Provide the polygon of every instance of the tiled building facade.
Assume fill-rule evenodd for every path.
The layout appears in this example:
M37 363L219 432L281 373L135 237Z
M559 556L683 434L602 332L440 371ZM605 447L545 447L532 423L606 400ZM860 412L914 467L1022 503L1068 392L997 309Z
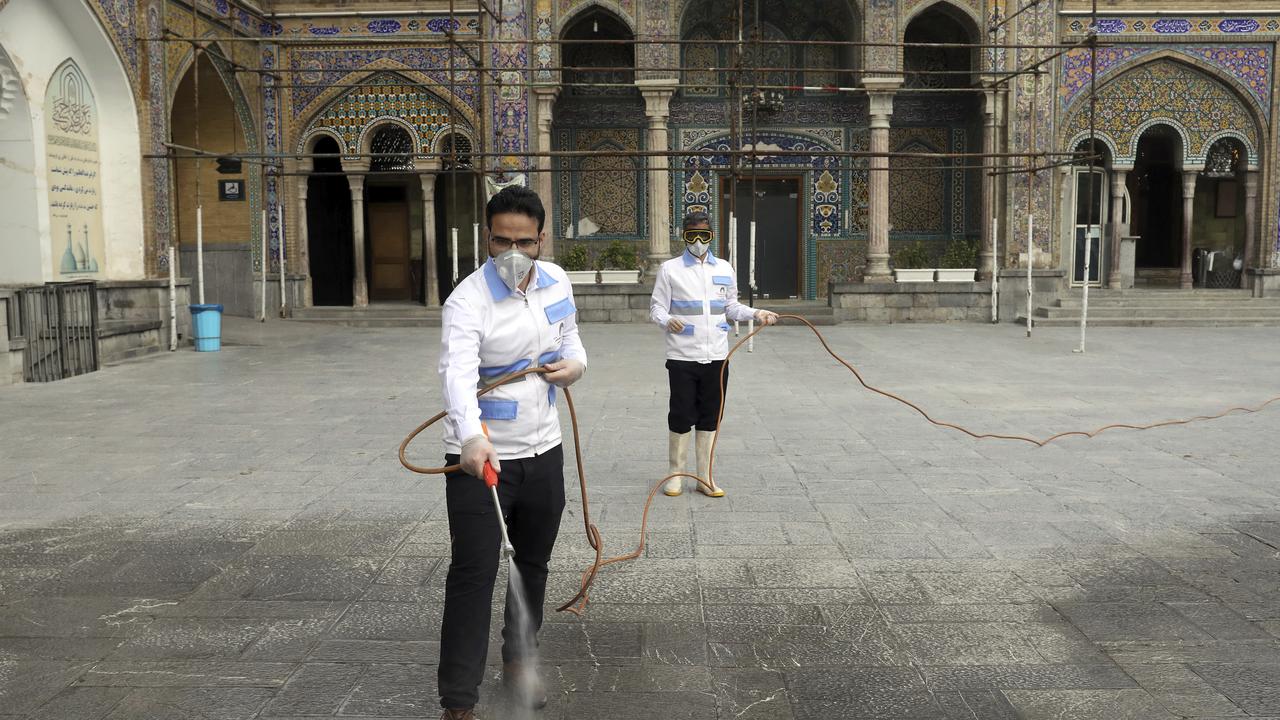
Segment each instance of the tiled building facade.
M1152 284L1197 282L1185 257L1189 249L1215 250L1249 268L1272 268L1280 242L1280 184L1276 175L1275 53L1280 14L1227 15L1140 2L1112 5L1099 17L1097 62L1083 45L1092 22L1085 4L1074 2L1037 4L1005 22L1006 5L982 0L767 0L743 5L766 45L745 48L743 83L790 87L731 118L742 87L733 87L729 0L538 0L490 2L494 16L467 4L378 2L348 3L340 10L308 1L162 0L51 0L43 5L79 32L77 42L109 48L136 116L137 158L128 158L144 199L135 251L108 226L107 253L136 253L137 263L108 260L103 277L160 277L167 273L167 245L178 243L183 275L190 275L194 208L216 219L205 259L233 313L252 314L257 282L284 261L299 303L344 304L398 300L435 304L447 290L455 257L463 273L471 267L480 170L497 180L523 179L547 199L556 256L583 244L591 257L618 241L648 264L676 251L674 225L688 209L710 211L727 245L729 210L761 222L761 291L776 297L822 298L830 281L886 280L891 250L919 241L935 256L958 240L980 247L979 276L1024 265L1030 214L1036 267L1062 272L1064 286L1079 277L1080 240L1098 220L1105 243L1093 272L1104 285L1116 271L1120 236L1138 235L1137 275ZM985 174L983 155L1043 166L1087 145L1096 136L1097 173L1080 164L1048 167L1037 174ZM219 174L212 160L164 160L169 144L246 156L241 174ZM6 96L20 92L33 107L46 93L7 73ZM23 40L0 32L0 61L27 53ZM51 252L43 265L7 282L56 280ZM729 150L755 148L732 190ZM981 49L895 47L902 41L977 43ZM13 231L16 243L53 244L40 227ZM198 103L231 107L218 122L199 123ZM0 1L0 22L23 11L37 0ZM910 154L884 161L851 156L870 149ZM620 157L591 151L668 151L688 154ZM221 197L224 180L241 180L242 200ZM207 38L198 72L191 44L177 38ZM48 190L33 182L34 208L48 203ZM473 64L483 48L492 71L477 73ZM1009 74L1042 62L1046 73ZM1003 156L1046 152L1030 161ZM38 133L26 141L42 156ZM850 39L862 46L821 45ZM743 248L721 247L732 260Z

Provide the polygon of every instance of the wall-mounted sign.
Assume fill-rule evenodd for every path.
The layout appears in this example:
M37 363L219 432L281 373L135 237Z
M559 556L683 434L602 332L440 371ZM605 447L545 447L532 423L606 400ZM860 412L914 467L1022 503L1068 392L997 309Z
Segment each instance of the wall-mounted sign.
M245 188L243 179L235 179L231 180L219 180L219 200L224 201L243 201L245 198Z
M102 218L100 164L96 110L93 93L85 77L73 60L67 60L56 71L46 91L45 120L51 245L56 280L98 276L105 270L105 247Z

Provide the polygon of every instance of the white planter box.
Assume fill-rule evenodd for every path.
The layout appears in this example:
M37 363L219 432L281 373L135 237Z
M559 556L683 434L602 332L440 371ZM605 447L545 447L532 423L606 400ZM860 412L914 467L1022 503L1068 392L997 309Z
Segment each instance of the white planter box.
M965 269L937 269L937 281L942 282L971 282L975 281L976 273L976 268L972 269L967 268Z
M894 269L895 281L900 283L907 282L933 282L936 269Z
M639 273L635 270L600 270L601 283L606 284L626 284L639 282Z
M567 276L572 284L596 284L597 280L597 275L595 270L588 270L586 271L566 271Z

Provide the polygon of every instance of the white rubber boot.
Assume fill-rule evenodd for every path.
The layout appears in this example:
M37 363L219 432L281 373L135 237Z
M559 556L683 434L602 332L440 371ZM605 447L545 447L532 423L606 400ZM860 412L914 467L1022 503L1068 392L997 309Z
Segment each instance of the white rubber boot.
M680 433L669 432L669 474L686 472L686 462L691 432ZM673 477L666 482L663 489L664 494L668 496L678 496L682 494L684 477Z
M723 497L725 494L724 490L718 487L711 476L711 458L712 444L716 435L716 431L702 431L698 430L696 436L697 475L711 485L711 490L700 483L697 486L697 490L710 497Z

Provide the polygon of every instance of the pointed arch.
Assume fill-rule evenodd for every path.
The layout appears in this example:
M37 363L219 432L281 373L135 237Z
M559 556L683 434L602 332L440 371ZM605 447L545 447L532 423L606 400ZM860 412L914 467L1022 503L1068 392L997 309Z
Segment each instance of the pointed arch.
M419 86L445 108L449 108L449 87L437 80L398 61L388 58L379 58L338 78L325 90L301 107L293 109L296 127L308 129L313 126L316 118L342 97L352 94L358 87L381 75L395 75L408 84ZM478 127L478 117L475 110L455 94L452 109L456 124L460 122L470 127Z
M437 134L459 127L458 120L475 119L470 113L460 118L458 106L453 107L453 126L449 122L451 113L447 102L430 88L414 81L404 73L393 71L381 71L365 74L314 112L302 127L301 137L306 137L319 128L328 128L340 138L344 153L365 152L369 128L380 123L394 121L406 127L414 138L415 154L422 154L433 145ZM376 107L384 113L372 118L368 117L370 109ZM373 95L379 96L374 102L368 98ZM395 112L384 112L394 105ZM393 102L385 96L393 96L397 99Z
M0 236L6 239L0 245L0 283L39 282L42 278L42 251L39 231L35 149L30 103L23 89L19 73L4 49L0 45L0 147L4 148L6 161L0 164L0 187L6 188L6 192L0 194Z
M613 16L630 30L632 37L636 37L638 33L636 22L620 5L612 0L587 0L576 7L571 11L558 19L555 29L556 36L561 37L567 29L574 25L578 19L596 9L603 11Z
M380 130L388 126L396 126L405 131L412 143L412 155L423 155L423 140L419 135L418 129L413 125L401 117L393 115L381 115L369 120L360 133L356 146L359 153L366 154L370 153L373 139Z
M1177 129L1182 137L1184 160L1189 165L1202 164L1212 140L1223 130L1234 131L1245 146L1252 166L1259 162L1266 123L1256 106L1223 74L1179 53L1163 52L1142 59L1122 72L1116 73L1097 88L1095 128L1112 139L1118 165L1133 164L1141 134L1153 124L1162 123ZM1088 134L1090 103L1077 98L1064 115L1060 133L1063 138L1075 138Z
M1113 163L1117 157L1127 157L1118 152L1118 147L1115 141L1108 133L1095 130L1094 135L1095 139L1105 147ZM1088 142L1089 138L1088 131L1079 133L1068 139L1064 146L1072 152L1083 144Z
M973 8L945 0L936 0L930 3L923 3L912 10L903 19L900 26L905 34L905 30L910 24L921 16L931 11L940 11L959 23L969 34L969 42L976 42L981 36L981 28L984 24Z
M337 144L340 149L344 146L342 139L336 132L329 128L321 127L314 128L300 137L296 147L298 152L308 154L314 153L316 144L321 138L326 137L330 138Z

